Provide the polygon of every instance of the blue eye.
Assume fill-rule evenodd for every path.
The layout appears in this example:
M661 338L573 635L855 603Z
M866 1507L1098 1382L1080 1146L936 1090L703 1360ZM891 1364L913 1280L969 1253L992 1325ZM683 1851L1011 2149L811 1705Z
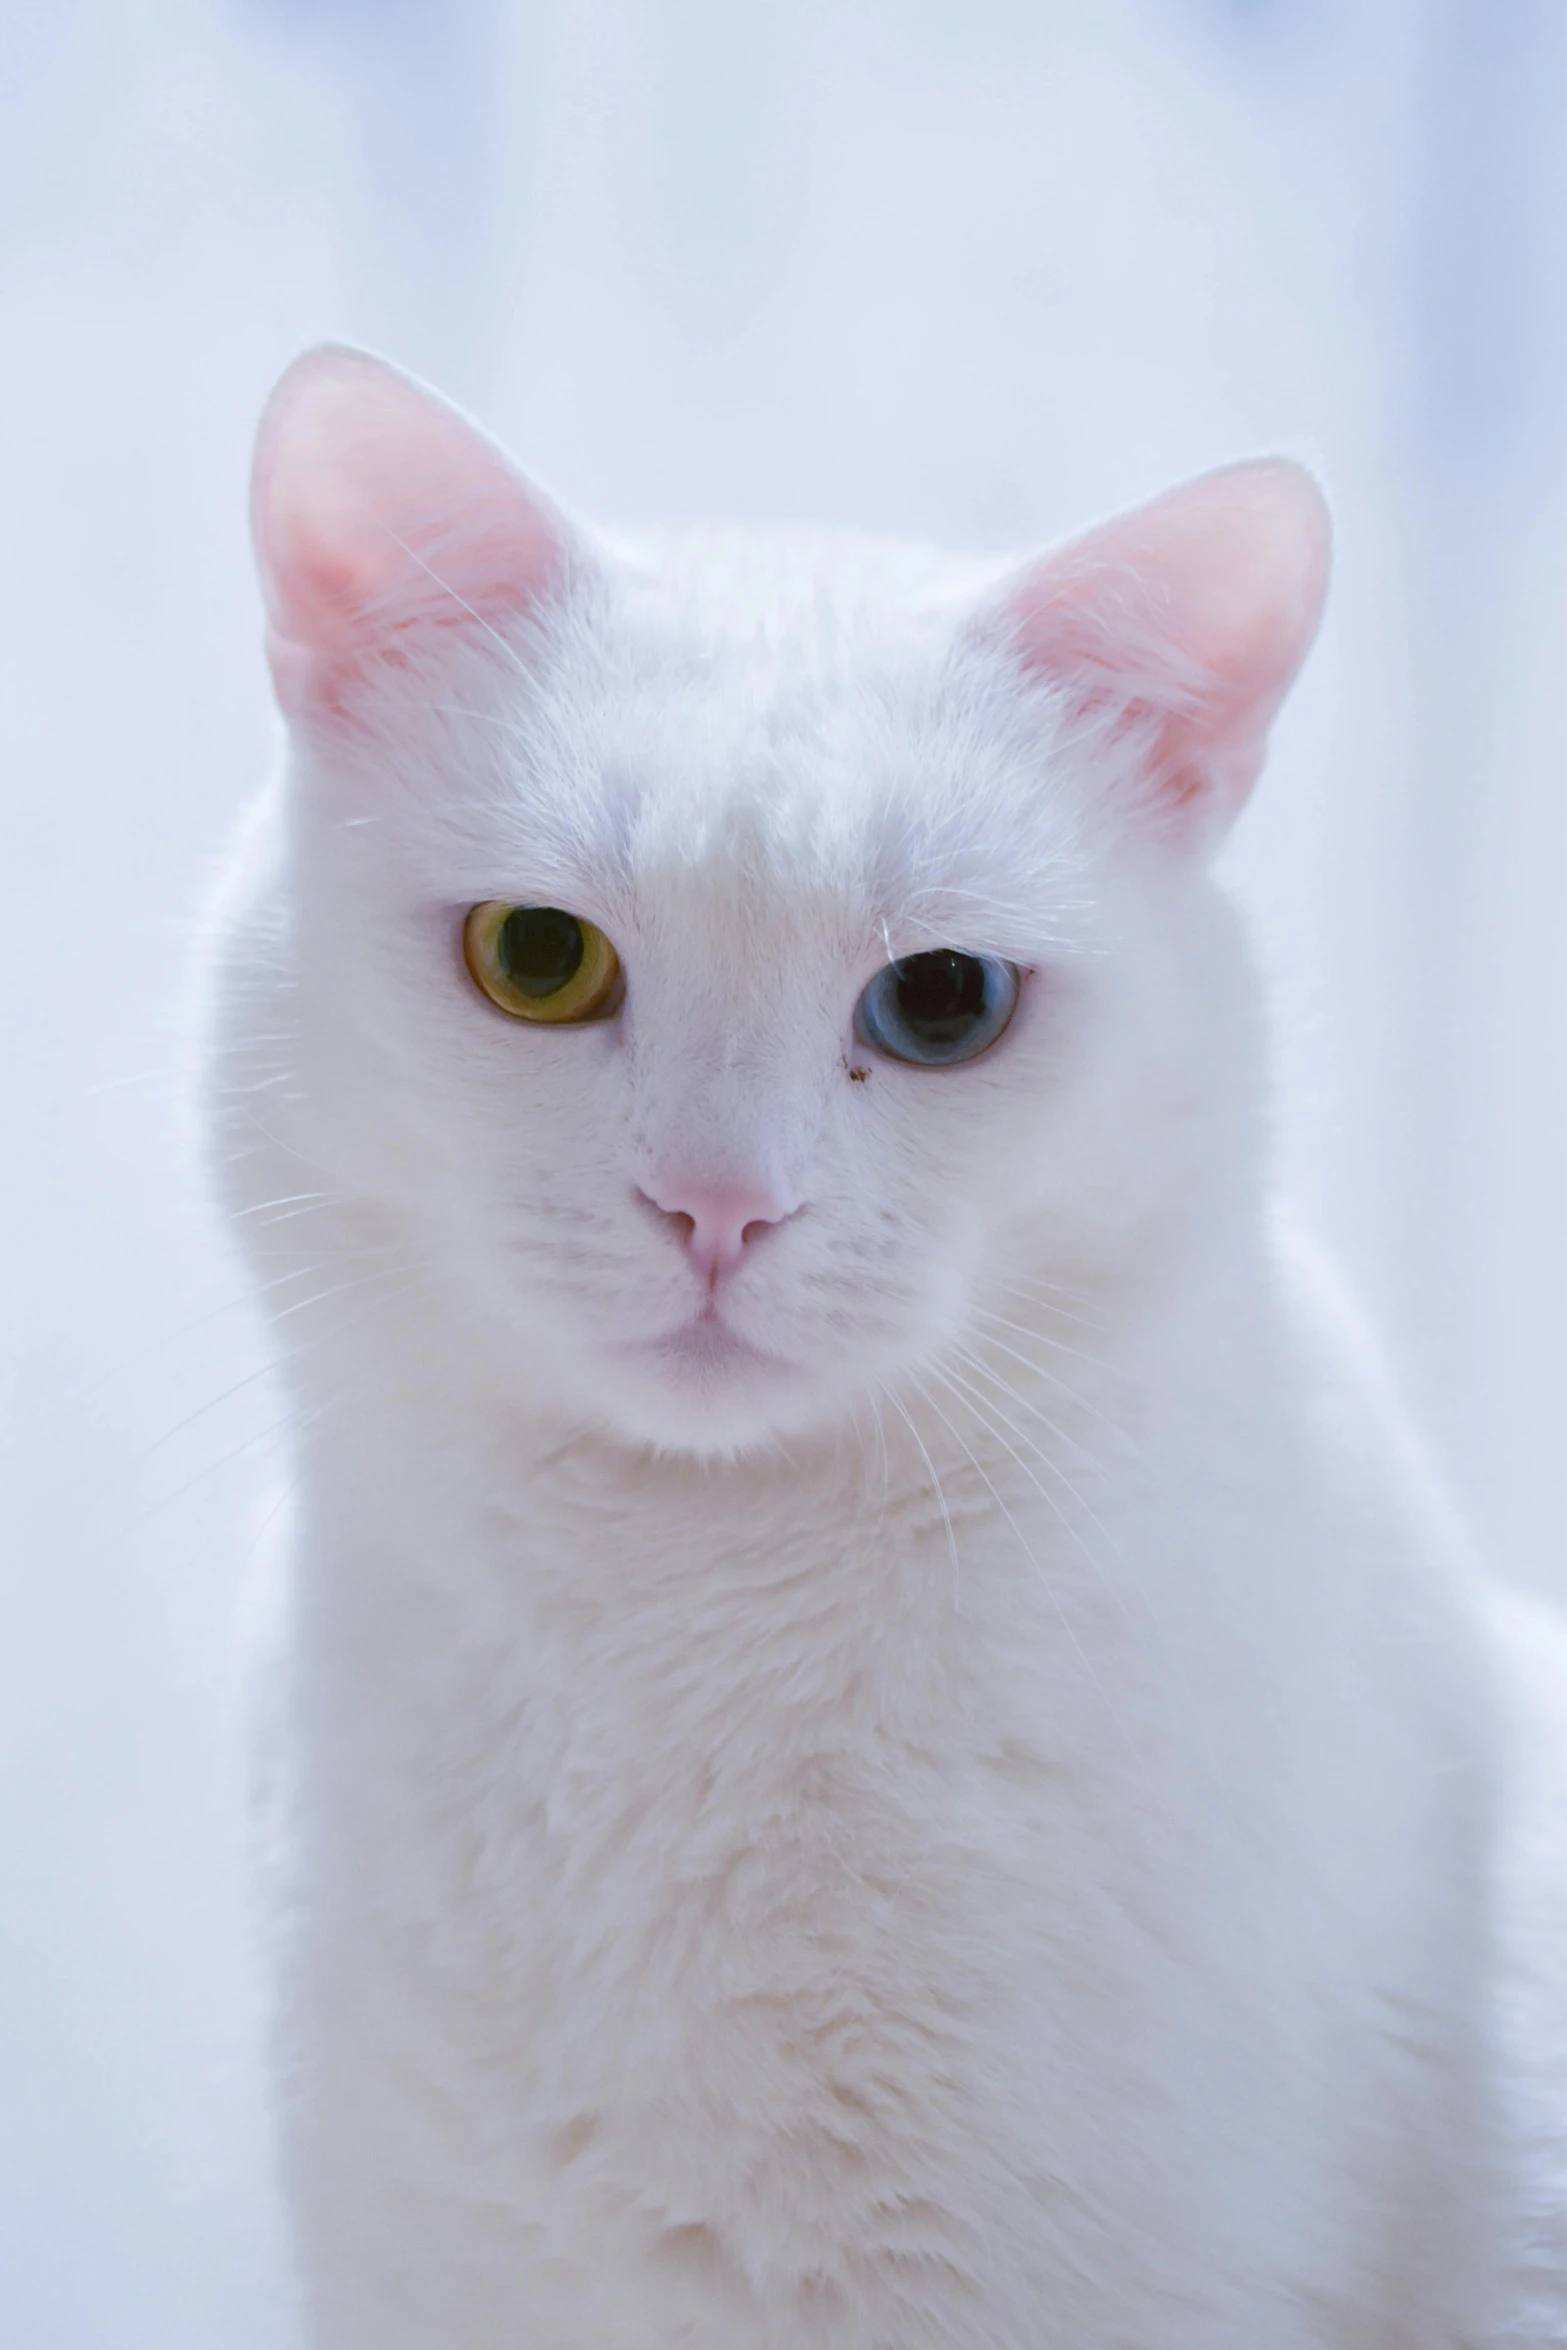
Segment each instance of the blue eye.
M1017 1002L1019 983L1017 969L1005 962L944 949L900 959L879 972L862 993L856 1009L855 1031L861 1040L898 1060L921 1065L946 1065L972 1059L987 1050L1005 1029Z

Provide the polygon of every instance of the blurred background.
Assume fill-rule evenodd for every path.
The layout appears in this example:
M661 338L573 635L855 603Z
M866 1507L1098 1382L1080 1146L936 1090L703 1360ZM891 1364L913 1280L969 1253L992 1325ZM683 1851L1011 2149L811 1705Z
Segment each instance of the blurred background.
M201 1202L187 1108L201 907L238 813L274 749L243 522L248 439L270 380L302 344L337 336L384 350L474 410L567 505L607 519L707 513L831 517L980 547L1030 547L1218 460L1284 448L1321 470L1340 521L1338 584L1328 626L1229 857L1273 972L1281 1046L1281 1145L1292 1180L1367 1292L1482 1545L1510 1573L1567 1597L1567 776L1567 13L1556 0L197 0L193 0L0 0L0 954L5 960L3 1621L0 1625L0 2329L37 2350L275 2350L287 2340L263 2136L257 1963L244 1886L235 1590L266 1521L275 1421L259 1338Z

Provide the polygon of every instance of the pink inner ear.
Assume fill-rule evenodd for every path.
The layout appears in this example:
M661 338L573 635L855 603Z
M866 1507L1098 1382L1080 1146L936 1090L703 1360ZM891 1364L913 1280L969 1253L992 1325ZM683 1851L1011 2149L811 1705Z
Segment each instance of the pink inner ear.
M1321 493L1304 470L1287 461L1261 461L1211 473L1107 524L1032 569L1013 585L1006 607L1026 664L1059 680L1091 706L1108 707L1151 737L1150 778L1166 811L1201 810L1204 822L1236 814L1262 765L1268 726L1316 632L1327 581L1330 526Z
M327 347L307 354L286 373L271 398L258 439L252 491L253 525L269 614L269 646L280 703L296 717L336 711L375 664L398 663L409 632L443 628L494 630L546 594L561 568L568 541L564 526L499 453L456 412L368 354Z

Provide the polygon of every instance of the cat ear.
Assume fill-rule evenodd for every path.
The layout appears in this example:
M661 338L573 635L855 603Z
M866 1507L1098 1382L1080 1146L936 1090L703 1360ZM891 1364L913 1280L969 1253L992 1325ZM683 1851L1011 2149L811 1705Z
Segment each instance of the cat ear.
M268 648L279 702L291 717L332 715L377 664L403 665L411 638L428 630L498 631L545 595L567 565L570 531L501 454L454 409L391 367L361 351L327 345L301 356L276 386L260 426L252 481L252 519L269 620Z
M1155 811L1170 832L1209 839L1238 812L1263 763L1268 727L1316 633L1329 574L1330 524L1322 494L1308 473L1288 460L1245 462L1205 475L1099 528L1040 562L1013 582L999 615L1026 667L1048 677L1145 747L1141 763Z

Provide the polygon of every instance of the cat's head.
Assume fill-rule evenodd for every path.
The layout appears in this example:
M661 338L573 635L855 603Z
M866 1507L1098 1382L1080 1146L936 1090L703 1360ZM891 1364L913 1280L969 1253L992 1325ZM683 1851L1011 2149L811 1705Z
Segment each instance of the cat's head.
M638 1441L716 1452L823 1424L966 1359L987 1315L1032 1324L1050 1291L1153 1278L1162 1249L1229 1188L1250 1151L1251 989L1204 861L1259 768L1267 725L1315 629L1326 572L1322 500L1296 467L1268 462L1209 476L1030 566L964 563L849 536L740 528L612 540L571 526L453 411L363 354L324 350L289 371L263 424L254 501L275 675L292 742L276 867L232 950L229 1127L256 1196L330 1194L398 1234L519 1402ZM244 1150L247 1117L272 1148Z

